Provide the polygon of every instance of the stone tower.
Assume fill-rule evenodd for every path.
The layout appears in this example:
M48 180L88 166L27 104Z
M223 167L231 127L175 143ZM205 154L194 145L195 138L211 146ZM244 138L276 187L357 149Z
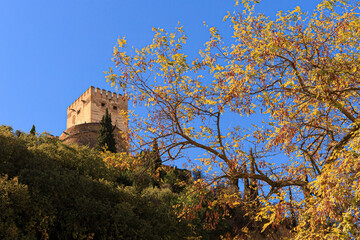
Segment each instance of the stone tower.
M88 145L94 148L97 144L98 131L100 127L100 121L105 113L106 108L107 108L112 118L112 124L116 126L114 133L117 151L122 152L128 151L126 138L128 131L127 115L128 107L127 99L118 94L96 88L91 86L76 100L67 108L67 129L58 137L66 143L75 143L81 145ZM125 115L120 113L127 113Z

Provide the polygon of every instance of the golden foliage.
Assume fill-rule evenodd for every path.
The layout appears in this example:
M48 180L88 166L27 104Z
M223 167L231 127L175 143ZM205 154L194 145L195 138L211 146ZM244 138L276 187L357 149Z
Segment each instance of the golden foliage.
M232 23L234 42L226 45L216 27L209 28L210 37L199 57L191 61L182 50L187 38L181 26L173 33L168 33L161 29L153 29L155 33L152 43L132 54L126 53L126 41L121 38L112 58L119 70L116 75L111 68L107 76L114 86L118 84L135 103L150 106L147 118L133 117L143 134L133 134L140 146L147 143L147 137L158 139L161 144L160 149L170 159L177 159L186 148L196 148L204 151L206 156L199 159L202 164L213 169L211 180L202 182L210 187L224 180L231 190L230 194L240 194L238 184L238 179L252 180L260 191L255 219L264 222L263 232L270 226L282 224L284 219L296 217L295 237L299 239L312 239L360 237L359 210L359 91L360 27L358 2L325 0L310 14L302 11L300 7L288 12L279 12L274 20L255 12L255 1L243 1L244 10L228 14L224 19ZM263 119L263 123L245 127L240 126L248 118L253 119L258 118ZM238 197L223 201L228 207L245 202ZM274 164L270 157L281 159L285 164L279 166ZM223 124L228 119L232 119L231 124ZM224 194L218 199L227 199ZM246 170L252 166L253 172ZM209 207L216 205L215 200ZM280 151L283 155L274 155Z

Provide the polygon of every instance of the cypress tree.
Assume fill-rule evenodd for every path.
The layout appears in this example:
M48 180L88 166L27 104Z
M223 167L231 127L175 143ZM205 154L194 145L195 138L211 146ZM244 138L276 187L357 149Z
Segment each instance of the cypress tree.
M35 135L36 134L36 130L34 125L33 125L30 131L31 136L32 135Z
M157 140L155 139L153 143L152 151L151 155L154 166L154 170L157 170L160 166L161 168L162 162L159 151L158 144Z
M108 151L115 153L116 153L116 144L113 132L115 130L115 126L112 125L111 114L108 113L108 109L106 107L106 111L102 118L100 122L100 128L98 132L98 148L102 149L106 147Z
M158 143L156 139L153 142L152 150L151 151L149 155L150 158L151 170L152 173L154 178L153 177L153 182L154 186L160 187L161 180L163 180L166 173L161 169L162 163L162 162L158 146Z

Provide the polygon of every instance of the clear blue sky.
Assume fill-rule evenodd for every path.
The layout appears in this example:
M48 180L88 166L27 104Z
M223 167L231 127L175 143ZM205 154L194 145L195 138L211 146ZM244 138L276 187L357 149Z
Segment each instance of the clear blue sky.
M209 36L207 28L203 26L203 21L207 22L209 26L218 26L224 34L230 34L229 23L223 23L222 19L226 12L234 10L234 0L95 0L0 0L0 80L1 85L0 104L0 124L8 125L26 132L30 131L32 124L36 126L38 132L48 131L58 136L66 129L66 108L91 85L109 90L113 90L106 84L103 71L107 70L112 64L111 60L113 47L118 37L126 36L128 43L136 47L142 47L153 39L152 27L161 27L168 31L173 31L179 20L188 36L188 44L186 50L188 55L195 56ZM258 10L273 17L278 10L289 10L298 5L304 10L312 11L317 1L305 0L263 0Z

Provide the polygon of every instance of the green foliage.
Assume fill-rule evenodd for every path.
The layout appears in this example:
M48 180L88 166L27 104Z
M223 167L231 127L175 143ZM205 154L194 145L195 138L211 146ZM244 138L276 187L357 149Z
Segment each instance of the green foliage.
M152 149L151 156L153 160L154 170L157 170L160 166L161 168L162 162L159 151L158 144L157 140L154 140Z
M32 208L30 202L28 190L27 186L23 184L19 183L17 178L10 179L6 176L0 177L0 239L6 240L19 239L35 239L35 229L34 227L35 219L32 214Z
M168 189L153 188L151 175L142 169L122 171L115 167L109 167L103 160L99 151L82 146L71 146L65 145L60 141L45 134L36 137L25 134L15 137L10 127L0 126L0 186L0 239L183 239L189 235L189 228L186 221L179 222L171 206L179 196ZM142 176L141 184L137 187L134 183Z
M108 113L108 109L106 109L106 111L102 118L100 122L100 128L98 132L98 147L101 149L105 149L113 153L117 152L116 151L116 144L113 132L116 128L112 125L111 114Z
M47 134L42 134L37 137L25 133L15 136L11 127L0 126L0 206L0 239L218 239L236 225L230 221L219 219L224 210L216 206L209 209L208 203L217 199L216 193L203 189L197 189L192 183L191 172L160 164L161 159L155 143L152 150L143 151L137 158L117 153L105 153L83 146L69 146ZM174 210L179 208L193 215L189 218L182 218L180 222L177 214ZM109 164L109 160L115 161L117 157L119 162L113 165ZM206 227L214 221L214 229ZM195 210L201 206L202 210Z
M169 184L172 191L178 193L182 192L189 183L190 183L191 179L191 172L187 170L176 168L178 167L171 167L166 173L166 175L164 177L164 183Z

